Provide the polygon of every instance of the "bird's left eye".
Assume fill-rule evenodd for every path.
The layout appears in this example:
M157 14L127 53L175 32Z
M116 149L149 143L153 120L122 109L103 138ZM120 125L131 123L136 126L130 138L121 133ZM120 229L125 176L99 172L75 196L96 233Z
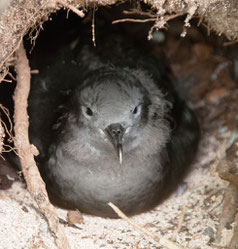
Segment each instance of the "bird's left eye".
M92 109L88 107L83 106L81 107L82 113L87 119L90 119L94 114Z
M93 115L93 111L88 107L86 109L86 113L88 116L92 116Z

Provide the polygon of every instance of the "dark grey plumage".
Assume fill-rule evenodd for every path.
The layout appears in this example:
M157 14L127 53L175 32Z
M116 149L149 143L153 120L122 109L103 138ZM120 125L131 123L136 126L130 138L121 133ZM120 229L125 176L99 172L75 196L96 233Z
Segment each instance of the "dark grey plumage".
M137 50L130 50L126 53L119 47L113 51L109 49L94 51L85 46L77 56L70 56L68 51L41 71L40 75L34 78L29 102L30 124L30 134L31 140L39 149L38 165L53 202L61 206L69 208L76 208L83 212L99 216L112 217L117 217L107 204L111 201L127 214L131 215L145 211L154 207L177 183L194 157L197 148L199 133L198 123L193 113L175 91L170 79L163 64L158 60L148 56L141 56Z

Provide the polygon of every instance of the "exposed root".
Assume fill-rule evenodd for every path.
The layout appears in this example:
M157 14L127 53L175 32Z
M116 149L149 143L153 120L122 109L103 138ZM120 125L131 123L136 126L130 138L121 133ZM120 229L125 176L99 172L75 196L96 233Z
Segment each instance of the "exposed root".
M132 226L136 229L141 232L145 235L157 242L158 242L163 246L169 249L184 249L183 247L163 237L159 238L155 233L149 231L143 227L135 223L129 218L116 206L113 203L109 202L108 204L115 212L119 217L125 220Z
M146 12L136 9L132 9L128 11L126 10L125 10L122 12L126 15L136 15L145 16L153 18L155 18L155 13L154 13L151 11L146 11Z
M0 84L3 80L4 81L5 78L8 73L9 69L10 68L5 68L1 71L0 72Z
M2 120L0 120L1 121L0 124L0 154L2 154L3 146L4 143L3 143L5 135L4 128L3 130L2 124Z
M229 246L230 249L234 249L238 248L238 191L238 178L237 174L238 172L236 165L238 162L237 150L238 134L234 133L231 145L227 148L226 153L226 157L221 160L218 166L218 171L220 178L229 182L230 183L226 191L224 199L223 209L220 220L220 223L217 230L216 239L217 244L221 241L223 228L224 229L231 226L231 223L235 221L233 236Z
M37 203L40 210L44 215L48 222L50 230L55 240L56 245L60 248L65 249L70 248L66 237L59 223L59 220L55 212L54 207L50 204L46 190L45 185L41 177L33 157L37 154L37 149L29 143L28 130L29 124L28 120L27 107L27 99L29 94L30 86L30 69L27 57L23 46L23 42L21 42L20 47L17 52L16 68L17 76L17 85L15 91L14 97L15 111L14 117L15 123L15 144L18 152L20 156L20 161L22 166L22 170L27 184L27 188L30 193L32 197Z
M233 236L230 243L230 248L233 249L237 249L238 247L238 213L237 211L235 218L234 222L235 220L234 229Z
M8 127L7 125L0 117L0 154L3 153L13 151L16 153L16 148L8 144L5 144L4 140L6 139L6 134L7 136L7 140L10 144L12 143L14 139L13 134L13 126L8 109L1 104L0 105L0 109L7 119ZM3 156L1 154L1 158L5 160Z
M151 22L156 21L156 18L141 19L125 18L123 19L121 19L112 21L112 24L115 24L125 22L131 22L140 23Z
M79 17L83 18L85 15L83 11L78 9L74 6L70 4L69 5L66 1L62 0L57 0L57 3L61 4L62 6L69 9L79 16Z
M95 32L95 4L94 7L92 11L93 12L92 15L92 40L94 47L96 47L96 43Z
M198 7L196 4L196 2L192 4L190 2L190 5L187 12L187 16L184 22L184 27L183 31L180 36L182 37L186 37L185 36L187 32L187 28L191 26L190 23L189 23L192 18L195 14L196 11Z
M168 21L173 19L177 17L185 15L185 13L183 12L182 12L172 15L157 16L155 23L151 28L148 35L148 40L151 40L153 37L153 31L156 30L161 29L165 29L166 27L166 25Z
M181 230L184 219L184 218L186 211L186 207L187 206L183 205L182 210L182 212L180 216L176 230L174 231L173 238L172 238L174 242L177 235L180 231Z

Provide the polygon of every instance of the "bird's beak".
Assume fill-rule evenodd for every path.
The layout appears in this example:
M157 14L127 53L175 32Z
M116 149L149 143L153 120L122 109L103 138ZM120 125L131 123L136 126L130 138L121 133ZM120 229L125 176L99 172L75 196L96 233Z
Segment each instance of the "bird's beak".
M122 164L123 158L123 150L122 141L124 134L125 130L121 124L119 123L114 123L110 125L105 129L105 132L109 138L109 139L113 145L117 153L118 159L119 159L119 163Z
M123 159L122 154L123 156L122 144L118 144L117 149L118 159L119 157L119 163L122 164L122 157Z

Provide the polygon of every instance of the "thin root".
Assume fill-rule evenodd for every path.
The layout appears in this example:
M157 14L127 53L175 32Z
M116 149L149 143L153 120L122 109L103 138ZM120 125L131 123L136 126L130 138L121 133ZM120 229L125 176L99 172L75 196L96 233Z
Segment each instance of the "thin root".
M129 218L116 206L113 203L109 202L108 204L115 212L118 216L124 220L125 220L132 226L136 229L141 232L145 235L157 242L158 242L163 246L169 249L184 249L183 247L163 237L159 238L155 233L149 231L143 227L135 223Z

